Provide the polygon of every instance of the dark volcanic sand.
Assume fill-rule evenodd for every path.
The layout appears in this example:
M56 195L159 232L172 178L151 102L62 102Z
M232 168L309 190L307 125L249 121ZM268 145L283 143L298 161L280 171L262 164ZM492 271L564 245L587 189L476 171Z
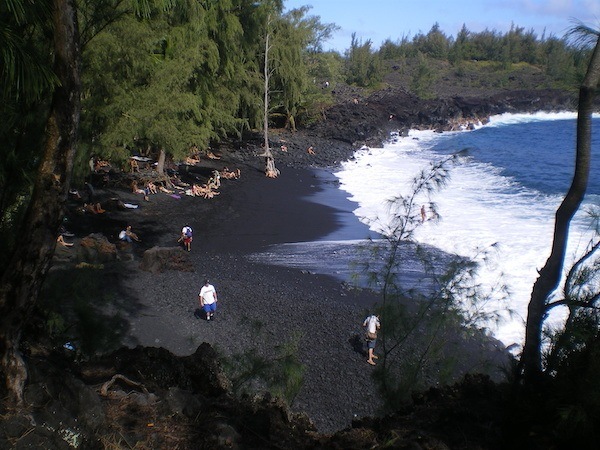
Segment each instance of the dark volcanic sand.
M280 178L266 179L261 172L262 161L258 158L255 164L210 162L221 167L242 168L241 180L223 180L219 195L212 199L185 197L175 199L165 194L152 195L147 203L139 196L122 190L98 191L100 198L117 195L124 201L141 204L138 210L115 211L71 221L78 238L94 231L102 231L113 243L125 224L130 223L143 241L134 245L134 260L125 264L127 271L120 281L136 312L129 314L130 331L125 344L163 347L179 355L192 354L201 342L208 342L225 355L232 355L256 347L264 355L275 356L279 345L298 338L300 359L306 368L303 386L292 404L292 410L306 412L321 432L330 432L348 426L353 418L376 414L380 405L375 385L370 376L373 370L356 342L361 342L363 320L370 307L377 299L374 294L349 290L338 280L293 269L263 265L249 261L245 256L274 243L310 241L330 233L339 226L339 217L334 209L302 199L324 187L314 171L281 167ZM168 271L156 274L139 270L139 264L145 250L155 246L173 247L184 224L194 228L194 241L189 255L194 272ZM216 320L209 322L194 317L199 289L204 277L208 277L217 289L219 300ZM356 220L357 238L365 237L366 231Z

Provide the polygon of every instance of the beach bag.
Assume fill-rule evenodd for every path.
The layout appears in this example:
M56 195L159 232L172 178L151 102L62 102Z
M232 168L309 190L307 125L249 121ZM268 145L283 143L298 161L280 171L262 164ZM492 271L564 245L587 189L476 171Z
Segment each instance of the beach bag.
M378 334L367 331L365 335L366 340L372 341L377 339L377 335Z

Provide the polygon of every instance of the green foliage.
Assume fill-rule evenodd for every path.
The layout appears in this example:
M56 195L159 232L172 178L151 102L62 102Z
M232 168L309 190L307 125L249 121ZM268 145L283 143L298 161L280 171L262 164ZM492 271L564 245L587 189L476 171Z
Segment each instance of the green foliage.
M51 60L49 56L49 42L43 38L49 27L48 17L51 13L51 3L46 1L30 2L15 0L0 3L0 82L1 90L0 98L4 101L23 101L27 103L38 101L44 97L57 83L57 78L51 68Z
M310 53L306 55L304 60L307 67L309 81L306 86L306 90L297 108L296 124L306 126L322 119L326 109L335 102L331 93L335 88L336 84L344 80L343 70L344 62L341 56L336 52L328 52L324 53ZM329 88L325 87L324 82L329 82Z
M381 61L377 54L371 48L372 43L369 39L364 43L356 38L356 33L352 34L351 46L346 55L346 65L345 70L347 83L365 87L372 86L381 81L383 74L381 65Z
M306 16L310 7L302 7L290 11L275 20L271 20L269 57L270 81L270 104L269 113L272 118L283 117L281 124L295 130L295 124L301 122L310 116L314 103L322 100L317 93L317 88L320 88L322 82L339 77L340 61L332 53L326 54L320 52L323 41L329 38L336 26L332 24L321 24L318 17Z
M541 61L547 75L554 79L559 86L570 88L575 84L575 67L573 55L568 50L568 48L563 41L556 38L551 38L543 42L540 50L541 56Z
M126 321L112 311L122 308L121 302L126 302L111 287L104 282L104 277L97 277L97 269L89 268L77 269L76 276L69 276L71 282L65 283L65 273L61 270L57 270L50 273L45 284L38 307L45 320L45 326L50 337L56 346L61 346L67 342L71 342L76 349L79 357L86 358L102 353L112 351L120 346L122 337L126 329Z
M552 81L552 87L567 89L575 89L586 70L589 57L590 47L573 46L566 37L545 36L538 37L534 31L513 25L509 31L504 34L488 29L477 33L469 31L464 24L454 38L446 36L436 23L426 35L419 33L410 39L404 35L400 41L393 42L388 39L381 46L378 53L382 60L392 60L398 63L419 57L425 60L447 61L458 67L464 67L464 63L481 62L490 62L496 68L504 73L508 72L517 64L523 63L544 71ZM508 87L507 82L497 77L495 87ZM422 88L421 84L415 81L415 87Z
M278 355L275 361L276 367L272 374L271 382L274 387L274 393L283 398L291 405L302 387L304 382L304 375L305 369L298 359L299 343L302 336L296 332L288 342L284 343L278 347Z
M400 41L393 42L389 39L385 40L380 47L378 52L381 59L385 61L386 60L395 60L402 59L414 56L413 45L405 35Z
M117 21L110 21L89 43L84 54L84 113L82 117L82 143L86 155L80 160L85 162L91 153L105 155L112 152L111 148L125 148L134 151L139 141L150 142L153 150L163 149L178 159L186 155L191 146L204 147L215 141L231 136L240 136L243 129L261 127L262 82L261 78L266 18L269 11L274 12L271 46L272 113L285 115L291 121L307 107L306 95L310 91L307 58L315 56L322 40L327 38L335 26L321 24L317 17L306 18L307 6L282 15L281 2L251 2L247 0L228 0L217 2L193 3L178 2L168 10L155 9L143 19L125 14Z
M7 261L11 256L32 188L32 180L39 163L45 122L51 90L56 84L57 79L51 68L52 62L50 51L50 43L46 37L49 28L48 15L50 8L49 2L27 2L17 0L0 3L0 114L2 118L0 125L0 241L0 271L4 268Z
M533 390L517 389L516 394L507 406L507 434L520 445L535 429L538 436L546 436L547 442L556 448L576 448L586 450L595 449L600 438L597 425L600 418L600 389L597 382L597 375L600 370L600 338L597 317L592 320L596 325L590 328L591 322L579 324L590 331L585 340L581 340L579 346L573 346L564 356L551 377L547 379Z
M306 8L291 11L279 20L272 21L272 28L270 44L269 70L271 74L269 88L270 105L269 113L280 114L286 117L286 124L294 126L294 119L297 114L302 95L307 89L308 78L307 67L303 62L303 50L309 41L310 33L303 18Z
M597 308L600 300L600 211L598 207L588 209L588 215L594 234L585 249L569 270L565 279L561 294L552 299L549 305L549 309L557 307L567 307L569 312L563 326L553 329L546 328L545 333L547 348L544 354L545 372L551 376L564 377L563 372L572 372L573 359L589 351L594 351L597 335L600 328L600 314ZM592 350L587 350L589 345Z
M211 139L221 137L218 128L225 128L227 132L235 129L235 123L220 123L224 116L221 108L219 115L216 106L221 92L215 86L216 76L222 63L227 68L226 62L219 58L218 45L207 36L207 29L202 33L197 30L195 22L177 23L181 11L177 10L170 13L164 13L148 22L128 16L110 27L90 43L86 56L87 66L95 68L86 72L84 107L91 114L83 115L82 134L87 137L91 149L95 141L103 146L96 153L102 154L103 150L123 146L134 148L139 139L149 140L156 148L163 148L176 157L184 157L191 145L206 146ZM123 39L123 35L128 35L130 39ZM213 16L205 14L207 20ZM223 101L223 105L233 103Z
M436 77L435 72L430 68L426 59L421 55L419 55L417 68L411 83L411 90L422 99L433 98L434 95L432 89L434 82L435 84Z
M427 35L417 34L413 40L413 47L414 51L435 59L440 59L442 60L447 59L450 45L448 37L441 31L438 23L435 23Z
M415 245L413 234L423 223L420 210L426 203L439 221L437 207L430 197L445 186L454 157L434 163L431 167L414 178L410 192L389 200L391 222L383 230L384 239L372 242L367 248L368 253L359 276L363 276L368 285L381 292L381 303L377 309L382 323L378 344L383 352L375 371L375 376L387 406L392 409L408 398L413 390L435 383L450 382L466 365L456 353L453 343L462 339L480 339L485 336L484 327L497 323L501 318L499 310L488 306L490 300L498 301L507 298L504 286L484 288L477 282L478 270L489 258L488 252L479 252L469 259L448 255L442 258L426 246ZM415 281L405 277L408 259L413 273L417 264L424 275ZM469 369L484 370L483 366Z
M251 348L241 353L222 358L223 367L229 379L232 383L232 391L238 395L254 392L262 392L267 391L285 400L291 405L303 385L305 368L298 360L299 343L302 336L297 333L292 334L290 340L276 347L276 354L272 356L263 354L257 349L266 347L263 341L267 339L263 333L263 324L257 321L251 322L243 320L241 325L249 325L253 342Z
M600 417L600 390L595 379L600 368L600 334L598 330L598 316L593 319L596 325L595 334L590 335L583 346L572 350L563 361L558 369L553 391L549 396L550 404L557 408L558 414L554 421L556 425L555 432L557 441L581 448L591 448L588 443L595 442L600 438L597 429L597 424Z

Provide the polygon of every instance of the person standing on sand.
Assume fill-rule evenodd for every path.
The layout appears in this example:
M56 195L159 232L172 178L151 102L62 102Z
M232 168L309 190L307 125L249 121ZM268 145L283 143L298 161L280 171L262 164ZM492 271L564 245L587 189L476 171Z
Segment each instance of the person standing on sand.
M216 310L217 302L217 294L214 286L210 284L208 279L206 279L203 286L200 291L199 295L199 299L200 307L205 311L206 315L206 320L209 321L213 318Z
M366 336L368 352L368 357L367 362L372 365L376 365L374 359L379 359L374 353L374 349L376 344L377 336L377 332L380 328L380 321L378 316L373 314L368 316L363 323L363 325L366 329Z
M182 242L185 248L188 252L191 251L191 245L193 238L193 232L191 227L186 225L182 228L181 235L178 241L178 242Z

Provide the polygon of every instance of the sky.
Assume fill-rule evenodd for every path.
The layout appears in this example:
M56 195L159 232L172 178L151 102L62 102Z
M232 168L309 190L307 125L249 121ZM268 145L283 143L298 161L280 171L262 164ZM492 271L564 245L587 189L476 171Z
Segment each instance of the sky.
M545 31L546 36L553 35L561 38L569 28L573 26L573 18L595 29L600 29L600 0L443 0L283 0L286 10L297 8L303 6L312 6L307 16L319 16L322 23L334 23L340 27L330 40L323 45L324 50L336 50L342 53L350 47L352 32L363 43L370 39L373 49L378 49L382 42L389 38L394 42L405 37L411 38L419 33L426 34L436 22L447 36L456 36L464 24L470 32L480 32L486 29L504 33L510 30L512 24L528 31L533 29L539 39Z

